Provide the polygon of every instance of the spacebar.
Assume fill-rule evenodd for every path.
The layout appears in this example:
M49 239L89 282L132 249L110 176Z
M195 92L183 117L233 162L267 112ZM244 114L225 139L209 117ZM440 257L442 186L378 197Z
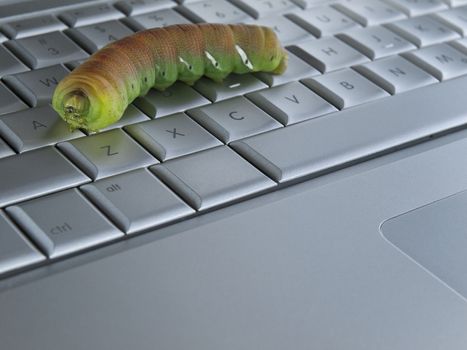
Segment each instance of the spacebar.
M466 101L467 85L467 76L458 78L386 98L280 129L241 140L230 144L234 149L274 180L281 183L329 171L381 153L390 151L467 124L467 105Z

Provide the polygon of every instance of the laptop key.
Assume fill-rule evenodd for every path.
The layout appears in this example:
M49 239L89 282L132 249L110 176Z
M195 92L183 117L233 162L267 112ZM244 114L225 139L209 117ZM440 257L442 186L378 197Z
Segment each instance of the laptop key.
M58 144L59 149L61 150L90 177L95 180L138 168L156 164L157 160L153 157L120 129L115 129L108 131Z
M169 116L128 126L124 129L137 140L141 144L152 153L161 161L165 161L169 159L221 145L222 143L186 115L182 113L178 113Z
M438 80L415 65L400 56L392 56L362 65L354 67L354 69L367 78L383 88L392 95L410 90L438 82Z
M329 6L322 6L303 11L298 11L294 13L288 14L285 16L317 37L321 37L335 34L346 31L351 28L358 27L361 26L351 19L335 9Z
M247 97L257 105L284 125L288 125L327 114L338 110L308 88L298 82L291 82L286 84L267 89L247 95Z
M89 53L93 53L104 46L112 42L134 33L133 31L119 21L113 20L114 21L103 22L81 27L73 28L66 31L67 34Z
M117 19L124 17L124 14L111 5L104 3L70 10L60 13L58 17L71 27L85 26L86 25Z
M9 113L14 112L28 108L28 106L23 102L12 92L0 81L0 116Z
M244 21L251 17L237 7L225 0L204 0L191 3L191 2L184 4L177 9L188 18L196 22L229 23L235 23Z
M255 18L263 17L269 15L276 13L282 13L299 9L294 3L288 0L277 0L257 1L235 0L231 0L233 4L240 8L251 16Z
M82 186L81 189L94 204L108 216L120 229L126 233L132 233L180 219L196 212L186 204L155 176L146 169L136 170L97 181L91 184Z
M442 42L456 39L460 37L460 35L445 25L431 17L426 16L422 16L387 24L387 27L391 30L420 47L431 45Z
M439 12L435 14L435 18L454 30L463 36L467 35L467 7L460 7L449 10Z
M12 75L5 76L3 79L9 86L14 91L25 101L31 106L33 107L50 104L53 93L59 81L65 77L70 72L62 65L55 65L38 69Z
M85 135L78 130L70 132L68 126L49 105L41 107L25 109L25 110L0 116L0 135L14 148L16 152L20 153L48 145L53 145L58 142L64 141L83 136Z
M52 259L101 244L124 236L107 218L93 207L77 189L74 188L11 206L6 209L8 213L38 246Z
M82 184L91 180L80 171L67 159L53 147L43 147L25 153L0 159L0 169L2 169L2 181L0 181L0 207L42 195Z
M467 55L459 51L447 44L443 43L443 44L434 45L415 51L405 54L404 57L428 72L434 76L439 80L444 80L453 78L462 75L467 74Z
M27 66L25 65L8 50L2 45L0 45L0 78L8 74L12 74L29 70Z
M194 88L203 95L213 102L222 100L265 88L268 86L266 85L251 74L230 74L220 83L214 81L203 77L195 83Z
M407 15L411 17L423 15L436 12L441 11L448 8L447 4L440 0L419 0L415 1L411 0L387 0L390 4L402 11Z
M320 72L298 57L292 53L288 52L288 65L287 69L283 74L279 75L264 72L260 72L253 74L258 78L265 83L270 86L275 86L289 82L298 80L304 78L316 76L321 74Z
M344 33L338 35L339 38L365 55L373 60L411 50L416 49L416 46L408 41L387 29L381 26L372 26L374 27L352 29Z
M177 4L171 0L125 0L115 3L115 7L124 13L128 16L132 16L154 11L175 6Z
M312 65L322 72L327 72L344 68L369 61L369 59L357 51L338 39L333 37L329 37L318 40L310 40L292 46L288 49L306 62Z
M6 144L4 140L0 138L0 158L9 157L7 156L13 155L16 153Z
M13 270L25 267L29 265L35 264L45 260L45 257L36 250L36 249L10 221L2 211L0 211L0 275Z
M263 17L257 20L252 21L248 21L249 24L261 25L271 27L274 31L283 45L286 45L312 38L314 37L311 34L303 29L299 26L287 18L281 15Z
M153 118L156 118L183 111L187 109L210 103L211 102L201 95L191 87L181 82L177 82L163 91L159 91L152 89L144 96L137 98L133 103L147 115Z
M170 25L192 23L188 19L184 17L177 12L171 9L164 9L166 10L161 10L143 14L122 19L124 23L134 30L137 31L158 27L164 27Z
M244 97L240 96L188 111L189 115L213 134L224 143L229 143L235 140L268 131L283 126Z
M407 18L405 17L407 16L397 9L380 0L374 0L370 1L366 0L345 0L336 4L335 8L341 11L359 23L366 27L399 20Z
M70 39L61 32L56 31L45 34L19 39L12 40L4 44L10 49L32 68L40 68L69 61L81 59L87 57L88 55L85 51L80 48Z
M245 197L265 190L275 186L274 182L268 178L226 146L222 146L193 154L180 158L171 160L149 168L159 177L181 196L184 200L194 208L201 211Z
M45 33L55 31L59 31L68 27L65 24L52 15L44 15L42 16L34 17L12 21L4 24L0 26L0 29L4 31L11 39L16 39Z
M346 108L371 101L383 97L390 95L385 91L356 72L350 69L345 69L339 71L330 73L310 79L303 80L303 83L313 89L319 94L332 103L340 109Z

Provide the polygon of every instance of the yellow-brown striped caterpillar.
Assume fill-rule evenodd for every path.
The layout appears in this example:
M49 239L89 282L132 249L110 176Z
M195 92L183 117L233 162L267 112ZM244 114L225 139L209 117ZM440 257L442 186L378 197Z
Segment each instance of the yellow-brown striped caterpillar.
M239 24L232 25L216 24L184 24L146 30L134 34L109 44L94 54L90 58L64 78L57 86L52 99L52 105L62 118L70 125L70 129L80 128L89 131L97 131L119 120L127 107L136 97L145 95L151 87L161 90L167 88L177 80L192 84L203 75L217 81L221 81L230 73L244 73L262 71L280 74L285 71L287 64L287 56L272 28L260 26Z

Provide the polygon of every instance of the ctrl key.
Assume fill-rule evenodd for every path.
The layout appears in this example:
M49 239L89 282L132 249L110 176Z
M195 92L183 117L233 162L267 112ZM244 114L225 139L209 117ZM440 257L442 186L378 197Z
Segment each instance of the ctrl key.
M36 250L31 243L26 240L26 239L12 223L6 218L5 214L0 211L0 276L5 273L14 270L43 261L46 258Z
M124 236L107 218L91 205L77 189L70 189L8 207L6 210L17 223L37 244L50 258L56 258Z

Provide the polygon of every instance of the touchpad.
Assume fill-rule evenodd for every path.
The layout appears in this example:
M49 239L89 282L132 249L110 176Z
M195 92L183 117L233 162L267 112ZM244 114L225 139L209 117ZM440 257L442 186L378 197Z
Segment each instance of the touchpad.
M383 222L382 229L383 235L391 242L462 295L467 298L467 190L422 207Z

